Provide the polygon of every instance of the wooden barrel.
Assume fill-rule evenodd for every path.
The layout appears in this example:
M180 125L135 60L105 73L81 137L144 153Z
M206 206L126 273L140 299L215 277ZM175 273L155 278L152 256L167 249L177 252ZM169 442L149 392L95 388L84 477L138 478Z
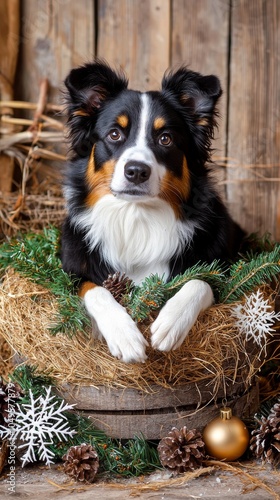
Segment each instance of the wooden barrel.
M216 393L215 400L205 382L198 384L191 383L173 388L166 388L158 386L151 387L152 393L147 393L132 388L120 389L101 386L97 388L88 386L75 386L67 383L61 388L60 393L70 404L76 404L75 408L91 419L96 427L105 431L107 435L120 439L127 439L142 435L147 439L159 439L165 436L172 427L181 427L185 425L190 429L202 430L205 425L219 414L219 409L222 405L222 401L225 396L223 389ZM258 385L251 386L249 390L244 393L244 387L234 384L231 388L227 388L227 405L232 408L233 414L243 419L254 415L259 406Z

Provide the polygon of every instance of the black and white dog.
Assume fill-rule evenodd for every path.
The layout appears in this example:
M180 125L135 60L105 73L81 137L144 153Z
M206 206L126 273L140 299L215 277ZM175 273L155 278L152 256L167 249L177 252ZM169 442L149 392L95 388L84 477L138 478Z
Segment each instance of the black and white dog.
M128 82L123 74L118 74L101 61L71 70L66 80L68 120L72 152L65 185L68 215L63 228L62 245L62 260L64 270L82 279L81 292L86 307L95 324L98 338L105 337L111 354L126 362L143 362L146 358L145 349L148 344L126 311L101 284L112 273L120 271L138 284L148 275L157 274L167 280L199 261L210 262L214 259L227 260L236 254L243 233L230 217L210 181L206 163L210 160L213 131L216 124L216 104L221 94L220 82L216 76L203 76L184 67L163 77L161 91L142 92L127 89ZM213 303L213 294L209 284L199 280L192 280L186 284L162 309L151 327L151 344L156 350L167 351L180 347L197 318L198 314Z

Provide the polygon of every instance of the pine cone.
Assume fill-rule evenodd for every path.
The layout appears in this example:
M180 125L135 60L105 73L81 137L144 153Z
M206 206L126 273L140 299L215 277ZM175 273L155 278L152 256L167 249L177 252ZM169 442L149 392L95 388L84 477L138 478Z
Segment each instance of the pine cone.
M75 446L71 446L67 452L62 458L65 461L64 466L64 472L68 475L73 478L77 481L92 483L93 482L99 467L99 462L98 455L94 447L89 444L83 444Z
M112 275L110 273L108 277L102 284L102 286L109 290L117 302L118 301L120 304L124 294L125 294L131 289L132 285L133 282L127 277L119 272L117 272Z
M280 425L280 402L275 404L274 405L271 410L268 418L273 422L272 426L276 427Z
M13 382L5 383L0 377L0 414L1 420L5 423L7 423L9 419L9 409L13 407L14 403L23 396L23 392L18 384L12 383Z
M252 431L252 437L250 443L250 448L255 456L262 459L263 462L267 462L276 467L280 464L280 403L276 403L271 410L271 411L267 418L263 417L259 420L260 427Z
M158 445L158 451L161 464L177 474L189 470L194 470L200 467L205 456L205 445L202 439L201 433L196 430L188 430L186 426L185 426L179 430L175 427L169 432L167 437L163 438Z

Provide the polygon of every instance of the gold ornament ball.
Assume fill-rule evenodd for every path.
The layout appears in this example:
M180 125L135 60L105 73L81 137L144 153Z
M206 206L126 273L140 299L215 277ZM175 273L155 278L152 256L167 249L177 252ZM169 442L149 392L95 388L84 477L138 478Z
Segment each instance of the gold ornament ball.
M213 457L220 460L232 461L241 457L248 447L250 438L248 430L244 423L237 417L233 416L230 408L224 408L220 410L220 416L219 416L207 424L203 432L203 438L206 448L207 453Z

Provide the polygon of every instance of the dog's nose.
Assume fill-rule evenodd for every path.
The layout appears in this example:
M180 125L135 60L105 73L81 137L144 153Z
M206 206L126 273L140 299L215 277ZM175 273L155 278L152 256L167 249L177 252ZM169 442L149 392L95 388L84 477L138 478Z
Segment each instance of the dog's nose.
M148 180L151 174L151 168L147 165L144 163L136 161L128 161L124 168L124 174L127 180L137 185L142 183Z

